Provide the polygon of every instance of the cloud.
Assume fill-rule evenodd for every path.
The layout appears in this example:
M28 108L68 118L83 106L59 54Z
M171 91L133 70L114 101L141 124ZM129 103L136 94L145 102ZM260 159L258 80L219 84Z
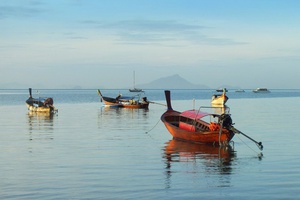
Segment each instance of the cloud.
M12 5L0 6L0 19L3 19L13 17L21 18L26 17L31 17L44 11L36 6L39 6L43 4L39 3L33 1L26 5Z
M1 6L0 9L0 19L11 17L27 17L31 16L35 13L38 13L39 11L39 10L32 8L17 7L5 6Z
M124 20L110 23L100 22L91 20L82 21L83 24L94 26L102 31L108 32L118 38L116 41L119 43L143 44L152 43L164 44L181 41L184 42L188 42L193 44L226 45L231 45L244 44L244 43L235 41L234 39L228 38L220 38L206 35L205 33L206 30L210 30L215 28L194 24L182 23L175 20Z

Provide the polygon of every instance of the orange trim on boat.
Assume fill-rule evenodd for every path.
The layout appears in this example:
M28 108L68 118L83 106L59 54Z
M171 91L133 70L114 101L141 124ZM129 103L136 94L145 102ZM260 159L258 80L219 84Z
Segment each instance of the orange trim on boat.
M209 128L211 131L215 131L220 130L220 125L217 123L212 122L209 124Z

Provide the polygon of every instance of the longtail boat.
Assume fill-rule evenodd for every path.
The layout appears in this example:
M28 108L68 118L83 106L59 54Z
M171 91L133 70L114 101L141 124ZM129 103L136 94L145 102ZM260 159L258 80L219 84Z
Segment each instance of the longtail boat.
M222 94L214 94L212 97L211 103L214 107L216 105L219 106L224 106L228 99L228 97L226 95L226 88L224 88L222 92Z
M148 109L149 105L150 102L147 99L147 97L144 97L140 98L140 94L132 96L133 97L127 97L120 94L116 97L115 98L103 96L100 90L99 89L97 90L102 102L103 102L105 106L113 107L118 108L125 108L138 109L142 108L144 109Z
M57 110L53 105L54 103L53 98L47 97L43 97L33 98L32 95L32 88L29 88L29 97L26 101L26 105L29 111L32 112L50 113L56 112Z
M173 137L175 139L193 142L196 143L204 143L218 145L223 146L228 144L235 134L241 134L245 136L249 139L256 143L258 147L262 150L263 147L261 142L257 142L245 134L233 127L232 119L229 113L218 114L205 112L201 111L201 109L197 110L194 109L181 112L173 110L171 103L171 95L169 90L165 90L165 94L167 105L167 111L161 115L161 120L167 129ZM208 117L211 121L212 118L218 120L208 122L206 118Z

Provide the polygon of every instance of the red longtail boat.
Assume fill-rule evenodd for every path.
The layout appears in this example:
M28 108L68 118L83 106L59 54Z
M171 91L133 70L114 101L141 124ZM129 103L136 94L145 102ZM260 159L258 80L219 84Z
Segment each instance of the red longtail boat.
M198 143L209 143L219 145L227 145L233 137L235 133L232 124L232 120L230 114L218 114L203 112L199 110L189 110L182 112L176 111L172 109L171 102L170 91L166 89L165 93L167 105L167 110L161 117L162 121L170 133L175 139L193 142ZM202 119L207 116L211 116L212 118L216 118L219 120L216 122L207 122Z

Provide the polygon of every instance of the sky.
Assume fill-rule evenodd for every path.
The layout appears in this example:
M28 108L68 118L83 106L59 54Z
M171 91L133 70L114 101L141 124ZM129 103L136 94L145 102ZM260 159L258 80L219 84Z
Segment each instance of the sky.
M266 87L272 89L300 89L300 1L294 0L135 0L0 0L0 88L69 88L80 87L86 89L102 88L109 89L133 87L133 72L135 72L135 84L145 84L161 78L177 74L191 83L206 85L211 88L217 88L222 85L228 85L245 89L251 89L259 87Z

